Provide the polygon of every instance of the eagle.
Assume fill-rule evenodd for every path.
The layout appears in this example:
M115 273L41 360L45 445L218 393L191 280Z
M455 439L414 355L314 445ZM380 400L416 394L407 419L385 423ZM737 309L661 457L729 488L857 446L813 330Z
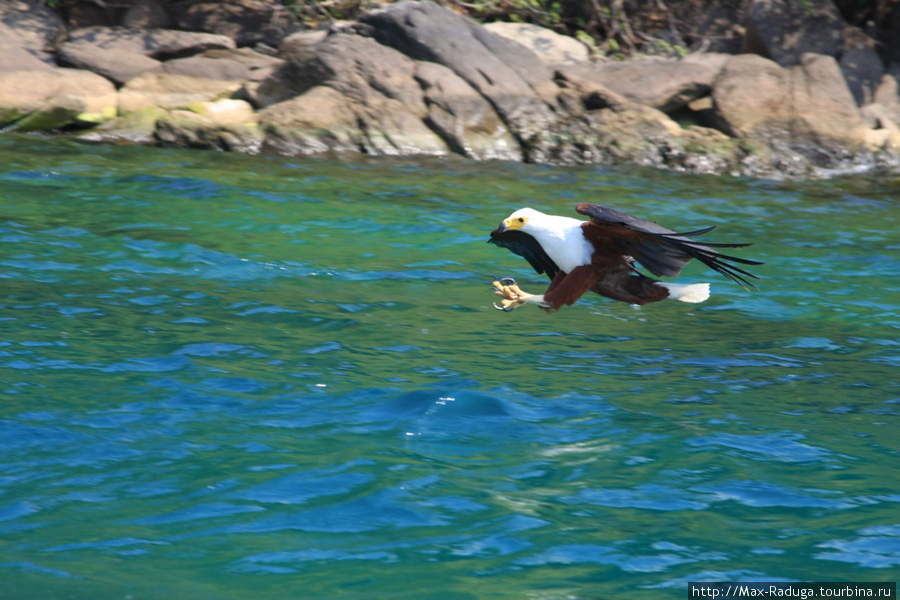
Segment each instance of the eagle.
M643 274L636 268L638 264L655 276L675 276L694 258L747 289L754 286L746 278L759 278L733 264L758 265L762 262L722 254L713 248L736 248L752 245L748 243L698 243L691 238L707 233L715 226L679 233L651 222L614 209L591 203L582 203L576 206L576 212L589 217L589 221L563 216L549 215L530 208L519 209L506 218L491 233L488 242L507 249L526 259L538 274L545 273L552 281L544 294L534 295L522 291L513 278L505 277L492 282L497 294L502 297L500 310L508 312L524 304L535 304L548 312L575 303L587 290L618 301L639 305L671 299L692 303L701 302L709 298L709 283L679 284L659 281Z

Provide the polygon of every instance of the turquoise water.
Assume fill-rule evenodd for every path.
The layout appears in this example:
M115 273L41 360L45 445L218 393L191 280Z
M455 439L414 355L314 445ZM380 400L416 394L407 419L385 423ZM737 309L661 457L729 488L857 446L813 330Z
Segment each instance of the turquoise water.
M855 179L799 184L594 168L568 169L451 160L339 162L141 148L112 148L6 137L0 139L0 597L6 599L473 598L683 598L690 580L896 581L900 575L900 201L900 180ZM711 300L696 306L671 301L638 309L594 296L551 316L531 306L506 314L491 309L493 275L514 275L526 290L540 292L545 284L522 259L484 242L490 230L514 209L526 205L564 215L582 201L600 202L680 229L719 225L710 241L756 241L741 255L762 260L760 290L749 292L694 264L680 280L713 282Z

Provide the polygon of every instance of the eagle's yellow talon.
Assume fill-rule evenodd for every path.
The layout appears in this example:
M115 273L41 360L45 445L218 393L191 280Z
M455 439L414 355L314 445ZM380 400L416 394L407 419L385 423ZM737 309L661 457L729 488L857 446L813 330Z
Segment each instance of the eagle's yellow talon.
M496 295L502 297L501 306L494 305L497 309L505 312L509 312L527 302L527 300L531 295L521 290L513 278L502 278L492 282Z

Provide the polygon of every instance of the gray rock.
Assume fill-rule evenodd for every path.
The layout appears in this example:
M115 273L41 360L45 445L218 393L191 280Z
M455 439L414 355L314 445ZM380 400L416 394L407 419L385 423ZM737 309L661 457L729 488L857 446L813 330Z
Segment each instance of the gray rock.
M490 32L473 21L428 1L418 2L400 2L380 11L368 13L360 19L360 30L385 45L396 49L413 59L438 63L449 68L473 87L493 105L512 133L521 141L547 129L555 120L556 96L559 90L552 81L552 74L536 55L522 45Z
M152 144L155 140L154 136L157 121L168 116L168 111L153 107L127 112L84 133L80 134L78 138L87 141L97 143L117 143Z
M73 30L63 48L71 44L90 44L105 50L138 54L157 59L164 60L194 55L210 49L232 49L236 47L234 41L227 36L205 33L159 29L135 30L122 27L102 27L98 26Z
M419 62L416 67L415 77L423 89L425 102L429 110L424 122L442 138L454 152L475 159L521 160L522 156L517 143L491 105L460 77L444 66L428 62Z
M655 57L648 57L619 62L607 62L560 68L561 72L599 84L633 101L668 113L680 109L692 101L709 94L713 83L727 60L727 55L712 54L699 56L689 60L678 60Z
M53 70L53 66L43 60L33 52L22 46L23 42L22 38L18 36L5 24L0 23L0 71L5 70Z
M209 50L198 55L206 58L225 59L232 60L240 63L247 67L251 72L251 79L256 80L263 78L262 75L268 76L276 68L280 66L284 63L283 59L271 56L257 52L249 48L238 48L231 50Z
M889 74L885 74L880 81L874 93L873 102L882 105L888 112L894 122L900 125L900 84L896 75Z
M394 49L379 44L373 39L351 34L339 33L331 35L319 44L303 48L289 57L286 63L271 77L261 84L258 94L264 106L277 103L298 96L319 85L326 85L363 104L385 97L395 99L408 106L408 111L421 117L426 113L420 86L414 81L415 62Z
M84 69L105 77L120 86L129 80L145 72L152 72L160 70L162 63L141 53L119 50L110 50L86 41L76 41L63 44L58 53L58 57L61 64L75 68Z
M55 95L45 101L39 110L34 111L15 123L11 129L22 133L33 132L38 132L58 130L74 123L78 115L84 112L85 104L83 97L71 95Z
M265 146L276 151L291 154L324 151L355 151L377 155L446 154L448 146L422 122L428 113L421 88L413 78L417 63L395 50L381 45L371 39L351 34L339 33L330 36L320 44L300 50L259 87L258 95L267 108L260 113L260 124L267 133Z
M804 53L822 54L836 57L840 53L844 37L845 22L835 4L829 0L752 0L747 12L746 23L745 51L756 53L773 60L784 67L798 65Z
M589 57L589 52L585 44L571 37L561 35L549 29L532 24L522 23L495 22L484 25L487 30L523 45L531 50L547 65L577 64L587 61Z
M312 46L324 40L327 36L329 32L322 30L315 30L311 31L299 31L292 34L285 39L279 47L279 56L286 58L294 54L307 47Z
M0 24L7 26L14 36L18 38L17 45L41 57L54 51L59 43L66 35L66 25L59 16L46 6L46 2L35 0L7 0L0 2Z
M195 56L187 58L170 60L162 64L162 71L169 74L181 75L227 81L241 80L241 81L250 79L251 73L250 69L242 63L226 58L213 58L202 56Z
M183 112L173 111L173 113L156 120L153 135L156 142L163 147L188 148L242 152L249 154L258 154L262 146L262 135L257 128L234 124L215 124Z
M872 102L875 91L885 71L884 65L876 49L876 42L870 38L857 28L848 27L844 50L839 62L844 77L858 105L862 106Z
M259 113L260 126L265 133L264 150L289 155L317 154L324 152L359 152L379 156L441 155L448 153L447 147L439 137L424 125L420 118L410 114L402 103L392 98L384 98L365 106L329 86L316 86L300 96L269 107Z
M221 81L204 78L198 78L162 73L146 73L128 81L119 92L118 101L120 112L127 112L150 108L176 109L186 107L193 103L211 101L230 97L241 88L240 81Z
M114 117L116 113L117 100L115 88L109 81L90 72L66 69L56 69L51 71L0 71L0 125L6 125L36 114L28 126L30 130L36 130L45 124L50 130L71 124L83 116L91 122L96 122ZM46 113L44 118L39 113Z
M784 68L769 60L755 55L738 55L729 60L715 84L713 92L716 116L724 131L737 137L759 139L771 144L776 141L798 146L818 144L823 146L857 148L863 144L865 127L855 102L835 60L829 56L806 54L796 67Z

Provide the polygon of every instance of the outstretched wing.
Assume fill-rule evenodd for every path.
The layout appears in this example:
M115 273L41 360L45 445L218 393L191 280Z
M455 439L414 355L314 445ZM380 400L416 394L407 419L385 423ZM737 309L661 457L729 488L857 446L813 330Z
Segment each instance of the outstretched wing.
M732 248L749 246L749 243L729 244L701 244L689 238L712 231L713 227L682 233L678 233L656 224L620 211L594 204L582 203L576 207L577 212L590 218L590 226L585 226L585 237L597 239L596 247L614 246L632 258L653 274L659 276L677 276L682 268L695 258L743 287L756 287L744 277L759 279L750 273L730 263L738 263L748 265L758 265L764 263L722 254L712 248Z
M537 273L546 273L551 280L556 276L560 269L542 248L535 238L519 230L509 230L502 232L498 228L493 230L488 242L507 249L527 260Z

